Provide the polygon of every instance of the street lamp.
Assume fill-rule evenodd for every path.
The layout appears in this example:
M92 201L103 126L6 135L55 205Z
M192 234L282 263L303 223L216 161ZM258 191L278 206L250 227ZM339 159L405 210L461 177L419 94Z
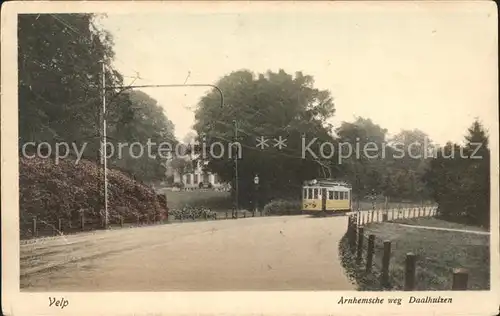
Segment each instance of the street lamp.
M255 212L258 212L258 190L259 180L259 176L256 174L254 178L255 190L254 199L255 199L254 203L255 207L254 212L255 215ZM261 217L262 215L262 210L261 212Z

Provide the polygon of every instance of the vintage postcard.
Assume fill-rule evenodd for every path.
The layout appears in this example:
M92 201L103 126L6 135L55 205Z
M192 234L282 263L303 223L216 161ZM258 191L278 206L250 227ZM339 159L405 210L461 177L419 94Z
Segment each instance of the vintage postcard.
M9 2L1 7L1 103L2 312L7 315L497 315L500 307L499 240L498 33L496 4L489 1L220 2L87 1Z

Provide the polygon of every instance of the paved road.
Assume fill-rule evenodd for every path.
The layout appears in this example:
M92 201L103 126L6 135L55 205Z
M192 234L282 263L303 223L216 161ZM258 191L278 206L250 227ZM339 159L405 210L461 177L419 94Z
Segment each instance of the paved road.
M284 290L354 290L355 286L346 277L339 261L338 244L347 227L347 217L312 218L307 216L290 216L184 223L97 232L40 240L35 243L21 245L21 287L23 291L165 291Z

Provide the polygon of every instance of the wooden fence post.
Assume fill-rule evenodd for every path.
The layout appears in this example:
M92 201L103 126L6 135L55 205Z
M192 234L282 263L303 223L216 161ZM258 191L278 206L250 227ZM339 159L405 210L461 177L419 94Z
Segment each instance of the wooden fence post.
M355 245L356 247L356 229L354 225L353 218L351 217L349 217L349 222L348 235L349 245L352 253L354 254L356 250Z
M136 216L137 225L140 226L140 216L138 213Z
M386 209L382 215L382 222L387 222L388 220L388 214Z
M368 246L366 260L366 272L371 272L373 259L374 248L375 236L374 234L370 234L368 240Z
M225 219L228 219L228 213L226 210L225 215Z
M392 215L391 220L394 220L395 218L395 211L393 207L392 210Z
M33 216L32 219L32 236L35 237L37 236L37 220L36 216Z
M388 287L389 285L389 270L391 251L391 241L384 241L384 245L382 261L382 265L381 282L382 287Z
M358 231L357 248L357 252L356 261L359 265L361 263L362 259L363 247L364 233L364 229L363 227L359 227Z
M59 233L62 233L63 229L62 219L60 217L58 220L58 229Z
M349 235L350 235L349 241L350 239L350 249L352 254L355 254L356 252L356 230L353 228L352 227Z
M410 291L414 290L415 286L416 263L416 258L415 254L411 253L407 253L405 263L405 277L404 290L406 291Z
M84 230L85 222L85 215L83 209L81 212L80 219L80 224L82 232Z
M453 277L452 290L458 291L463 290L467 290L468 276L468 272L467 270L462 268L457 268L459 269L454 269L453 273Z
M123 227L124 225L124 220L123 216L120 216L120 227Z

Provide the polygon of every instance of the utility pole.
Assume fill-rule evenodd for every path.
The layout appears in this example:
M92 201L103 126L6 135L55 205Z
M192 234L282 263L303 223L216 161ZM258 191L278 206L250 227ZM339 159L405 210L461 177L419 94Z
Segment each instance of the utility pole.
M254 210L253 212L255 217L255 213L258 212L259 191L259 178L257 173L254 178L255 189L254 190ZM262 216L262 211L261 214Z
M238 218L239 206L239 191L238 164L238 158L239 152L237 152L234 158L235 160L235 208L236 208L235 212L235 216L236 220ZM234 130L234 134L235 142L239 141L238 140L238 129L237 120L233 120Z
M101 154L101 160L104 165L104 177L105 221L105 227L108 228L108 201L107 178L107 163L106 146L107 142L106 129L106 117L105 113L106 109L106 91L110 90L111 91L115 89L122 89L118 94L126 90L138 88L164 88L187 87L209 87L213 88L220 94L221 102L221 108L224 108L224 96L222 90L218 86L211 84L164 84L142 85L116 86L106 86L105 79L105 63L102 59L102 105L103 111L102 115L103 123L103 133L101 133L101 128L99 128L99 138L105 137L102 143L104 145L104 149Z
M103 120L102 127L103 131L101 155L103 163L104 175L104 200L105 216L105 220L104 225L107 230L108 226L108 202L107 169L107 138L106 115L106 94L105 67L105 63L106 62L102 61L102 116Z

